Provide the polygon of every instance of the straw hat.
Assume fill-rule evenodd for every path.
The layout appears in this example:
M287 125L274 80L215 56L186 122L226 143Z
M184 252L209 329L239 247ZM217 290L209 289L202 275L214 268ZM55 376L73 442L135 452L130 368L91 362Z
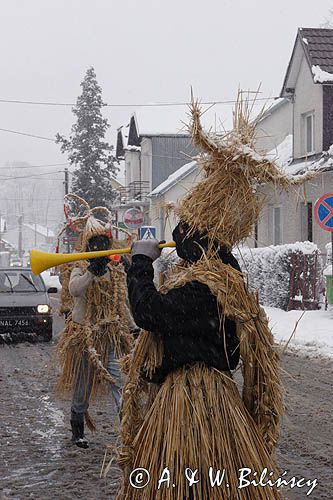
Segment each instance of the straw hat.
M131 240L132 236L129 232L122 228L112 225L112 213L106 207L97 207L91 208L87 202L82 198L72 193L64 196L64 210L66 218L66 223L58 235L58 242L60 237L66 230L69 227L78 234L78 237L75 246L76 251L86 251L88 242L92 237L99 236L105 236L109 238L110 242L110 246L121 247L121 242L113 239L112 227L127 234L127 238Z
M201 151L198 162L203 171L203 180L196 185L181 202L179 207L174 210L181 220L188 224L192 232L197 231L209 234L209 238L230 249L251 235L265 201L259 192L260 185L269 183L280 189L288 189L293 185L300 184L316 175L313 171L296 178L290 178L282 172L273 159L259 153L255 149L256 133L256 126L262 114L255 120L250 120L251 111L253 107L240 91L235 105L233 131L218 135L203 130L200 120L202 112L197 101L192 100L191 109L191 121L188 128L191 135L193 144Z

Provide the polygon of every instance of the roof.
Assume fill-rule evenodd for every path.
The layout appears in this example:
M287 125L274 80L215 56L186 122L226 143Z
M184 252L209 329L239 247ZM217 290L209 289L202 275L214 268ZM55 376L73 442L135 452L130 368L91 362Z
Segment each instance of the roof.
M180 181L187 177L191 173L196 170L197 166L197 162L195 160L184 165L177 170L173 173L163 182L156 187L148 196L151 197L159 196L163 194Z
M307 158L301 158L294 160L292 158L292 135L288 135L277 147L266 154L267 159L274 160L283 172L289 176L295 176L303 174L309 171L321 171L321 172L333 170L333 145L326 151L313 155Z
M41 235L47 237L55 237L54 231L46 227L39 224L35 224L23 223L23 226L27 227L27 228L32 230Z
M126 139L124 135L123 125L117 130L117 135L116 154L116 158L120 159L124 158L124 148L126 143Z
M274 99L274 101L264 112L260 117L259 122L260 122L265 119L278 109L288 103L289 105L290 103L290 101L286 98L285 98L281 97L283 98L278 98Z
M282 97L286 95L286 90L289 86L289 80L294 80L292 68L294 63L300 57L300 51L305 54L310 70L313 75L314 83L333 83L333 29L315 28L299 28L297 34L292 54L290 59L280 95Z
M187 112L189 107L185 106L154 106L138 109L133 112L128 125L118 128L117 138L116 155L117 158L123 158L127 146L140 146L142 137L158 137L162 136L173 137L189 137L186 127L183 122L188 122Z
M112 178L111 177L110 183L111 181L112 188L117 190L117 189L125 187L122 185L124 184L118 181L120 180Z
M137 109L134 113L139 136L166 135L173 135L184 134L188 135L187 130L183 122L187 122L188 120L186 114L188 110L187 106L152 107L150 107Z
M333 74L333 29L309 28L300 28L297 34L301 37L307 58L311 67L318 65L324 71Z

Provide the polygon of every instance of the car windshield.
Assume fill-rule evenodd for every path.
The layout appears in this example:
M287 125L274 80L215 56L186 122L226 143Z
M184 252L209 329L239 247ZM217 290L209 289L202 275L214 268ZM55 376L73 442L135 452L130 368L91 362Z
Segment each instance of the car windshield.
M36 276L29 270L0 270L0 293L26 293L45 292L45 287L43 282L40 276Z

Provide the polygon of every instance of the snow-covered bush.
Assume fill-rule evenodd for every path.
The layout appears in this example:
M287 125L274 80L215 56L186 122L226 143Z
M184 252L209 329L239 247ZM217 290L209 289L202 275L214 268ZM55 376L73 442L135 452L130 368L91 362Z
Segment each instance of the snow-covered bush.
M297 243L253 249L245 248L235 253L243 271L247 276L250 289L259 291L260 302L266 306L277 307L285 310L298 308L317 309L322 286L322 262L317 245L310 242L297 242Z
M296 242L298 243L252 249L247 247L233 252L238 260L243 272L247 277L249 288L259 292L259 299L264 306L277 307L284 310L295 309L317 309L323 287L323 266L319 250L316 244L309 242ZM155 274L155 282L158 287L160 275L169 270L172 266L180 261L174 249L167 248L162 251L161 257L154 262Z

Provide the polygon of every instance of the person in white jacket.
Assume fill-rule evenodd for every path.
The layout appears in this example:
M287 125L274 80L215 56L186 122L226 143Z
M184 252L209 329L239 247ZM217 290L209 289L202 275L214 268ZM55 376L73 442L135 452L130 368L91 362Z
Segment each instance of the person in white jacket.
M89 401L109 387L118 412L121 408L122 377L120 372L118 360L130 351L132 343L131 331L137 328L127 306L126 276L123 265L106 257L92 259L88 262L78 263L71 273L69 283L69 292L72 298L73 306L57 348L61 366L61 372L58 382L58 389L60 393L72 391L71 416L72 440L78 447L87 448L88 442L84 433L84 420L92 431L96 428L88 413ZM83 238L82 251L98 251L112 248L112 234L94 220L88 220Z

